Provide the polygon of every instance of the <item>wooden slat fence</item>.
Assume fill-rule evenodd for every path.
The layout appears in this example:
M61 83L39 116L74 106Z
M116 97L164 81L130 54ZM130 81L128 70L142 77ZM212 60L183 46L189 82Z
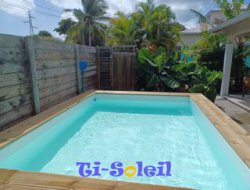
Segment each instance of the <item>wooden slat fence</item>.
M110 47L97 47L98 67L98 88L102 90L112 90L112 85L110 69L111 65L112 51Z
M16 37L12 36L2 35L0 38L0 128L12 122L28 116L32 114L33 112L32 91L30 83L31 82L30 78L29 69L29 62L26 55L26 51L25 47L24 38Z
M135 53L125 52L114 52L113 55L113 61L111 62L112 88L114 90L127 91L131 91L135 89L135 69L136 59L136 55Z
M79 46L58 42L53 42L37 40L32 40L32 43L26 38L7 35L0 35L0 130L12 124L33 114L47 109L65 100L74 96L80 92L82 84L82 74L79 69L79 60L87 60L90 64L85 74L87 85L87 89L96 89L97 80L96 71L96 47ZM35 90L37 88L38 95L36 102L34 96ZM38 105L34 106L35 101ZM37 83L37 87L33 85Z
M108 90L134 90L135 76L134 68L136 61L135 50L135 46L105 47L91 47L68 44L60 42L53 42L21 37L0 34L0 131L21 120L45 110L70 98L80 93L82 88L82 80L83 76L79 66L79 61L84 60L90 62L85 73L85 78L87 90L97 89Z
M120 46L116 47L98 47L97 49L98 65L98 73L99 89L104 90L119 90L128 91L135 90L135 72L136 56L136 52L135 54L136 49L135 46Z

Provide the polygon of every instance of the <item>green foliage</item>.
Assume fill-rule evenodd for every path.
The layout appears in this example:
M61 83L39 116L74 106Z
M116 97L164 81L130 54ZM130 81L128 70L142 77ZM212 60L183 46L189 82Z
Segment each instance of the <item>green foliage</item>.
M231 19L241 14L241 8L244 4L245 1L243 0L234 0L230 1L226 0L215 0L215 1L219 7L220 9L223 13L228 19Z
M214 34L207 32L202 32L201 35L201 39L195 43L195 44L191 46L191 49L196 49L200 50L209 49L219 48L226 42L226 38L224 34Z
M113 45L134 45L136 42L136 36L135 38L137 28L135 23L137 22L132 18L119 11L115 14L115 17L110 19L110 25L107 40L108 44Z
M67 34L66 41L71 42L82 44L88 44L89 46L96 45L101 45L106 36L106 32L107 26L102 22L108 20L108 18L104 16L106 14L107 6L106 2L103 0L81 0L83 9L66 9L65 12L72 12L74 16L77 20L77 22L75 22L67 20L63 21L63 20L59 23L59 27L55 29L56 31ZM95 44L92 43L95 42Z
M237 48L234 52L233 62L232 69L231 77L233 78L234 82L230 84L230 90L234 92L238 93L242 91L244 72L244 68L243 63L244 59L243 54L243 49L244 43L242 39L242 37L237 37L236 40L237 44ZM220 56L221 48L219 46L208 41L204 41L205 38L199 42L199 46L203 43L208 46L204 50L200 50L200 52L198 52L199 57L197 60L211 68L211 65L213 68L216 64L216 70L221 70L221 69L223 62L221 55ZM239 15L243 12L242 6L246 4L244 0L215 0L215 1L226 18L229 20ZM221 42L217 39L212 39L210 35L205 39L210 40L214 42L220 42L218 44L224 43L225 45L225 41ZM218 59L222 63L218 64L218 63L219 62L214 59L215 58L217 53ZM203 14L202 16L199 12L198 18L202 20ZM248 11L250 8L250 6L248 6ZM209 60L209 56L213 59L211 60L210 58ZM208 24L210 23L206 22L204 23ZM203 58L205 58L205 63L203 59ZM211 62L215 61L215 64Z
M151 53L148 49L144 48L139 51L137 56L138 60L137 69L138 82L140 89L149 90L166 91L176 91L198 93L202 93L206 96L212 101L214 101L217 93L217 89L220 83L222 76L222 72L218 71L211 71L206 67L193 62L189 63L185 61L177 61L176 56L167 56L164 48L158 48L156 53Z
M61 40L52 36L52 34L47 31L43 30L41 31L39 31L38 34L33 36L34 39L36 39L48 41L61 42Z
M212 23L210 23L209 19L204 15L197 11L193 9L190 9L190 10L198 19L198 23L203 24L211 24L212 26Z
M155 44L158 46L162 46L166 48L167 52L172 52L176 46L180 39L180 29L181 31L182 27L180 24L175 21L175 15L168 6L164 5L155 6L154 2L153 0L149 0L145 2L141 2L137 7L137 12L133 13L132 16L134 19L138 21L137 25L139 29L139 31L141 31L145 37L144 42L144 44Z
M55 28L54 31L58 32L60 35L65 34L67 34L70 28L74 26L76 23L76 22L71 19L63 19L57 24L59 25L58 28Z
M160 47L155 53L151 53L147 48L142 48L138 53L137 59L138 57L137 72L138 80L140 89L149 90L154 90L163 91L167 89L175 89L180 87L180 84L172 77L171 73L172 63L170 59L168 59L164 48Z
M162 46L166 48L168 52L172 52L176 45L180 39L180 30L183 30L184 27L180 24L176 22L174 14L168 6L162 5L156 6L153 0L147 0L146 2L142 2L138 4L136 12L129 15L129 16L117 11L115 18L110 20L109 39L110 37L109 44L112 45L122 45L120 44L134 45L136 44L139 48L143 47L147 47L154 43L157 47Z
M52 37L51 33L47 32L49 31L41 30L43 31L39 31L38 36L45 37Z
M208 67L209 70L213 70L222 71L223 65L225 47L225 43L226 39L224 34L212 34L207 32L203 32L201 35L201 39L187 49L187 54L192 55L194 60L200 65Z
M212 101L214 102L215 99L217 94L217 88L215 88L219 85L222 78L222 72L214 71L210 71L207 67L201 66L197 66L193 76L192 77L192 85L189 89L189 92L194 93L201 93L203 94Z

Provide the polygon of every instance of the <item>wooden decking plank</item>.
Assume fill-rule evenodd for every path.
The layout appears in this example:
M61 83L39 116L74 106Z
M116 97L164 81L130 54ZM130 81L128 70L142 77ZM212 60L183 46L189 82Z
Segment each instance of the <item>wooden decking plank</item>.
M237 154L238 154L245 164L250 168L250 153L249 138L249 134L246 130L241 127L214 104L202 95L198 94L194 95L191 95L192 100L196 103L210 121L216 128Z
M36 189L61 189L59 190L73 189L78 190L76 189L93 190L183 190L187 188L182 188L163 186L144 184L133 183L118 181L114 181L98 179L84 178L73 176L69 176L52 174L32 172L21 171L9 170L0 169L0 176L5 173L8 178L8 180L5 176L5 182L3 183L5 187L20 187L18 188L28 187Z
M8 179L16 173L16 171L12 170L1 170L0 168L0 184L1 184L5 183Z
M8 184L2 184L1 186L0 184L0 189L3 190L48 190L48 188L44 187L36 187L24 185ZM58 189L50 188L49 190L60 190Z

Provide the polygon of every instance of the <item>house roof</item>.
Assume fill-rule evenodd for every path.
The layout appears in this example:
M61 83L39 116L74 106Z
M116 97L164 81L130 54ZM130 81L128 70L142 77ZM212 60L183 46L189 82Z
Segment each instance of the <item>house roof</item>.
M223 31L227 31L227 30L232 28L233 25L237 30L237 28L236 24L237 25L245 23L245 22L250 23L250 11L247 11L242 14L230 20L228 20L228 21L221 24L216 27L213 28L208 31L210 32L217 33ZM250 26L250 24L246 24L245 28Z
M181 34L200 34L202 31L200 26L193 28L182 31L181 30Z
M221 13L221 10L210 10L205 16L207 17L213 13Z

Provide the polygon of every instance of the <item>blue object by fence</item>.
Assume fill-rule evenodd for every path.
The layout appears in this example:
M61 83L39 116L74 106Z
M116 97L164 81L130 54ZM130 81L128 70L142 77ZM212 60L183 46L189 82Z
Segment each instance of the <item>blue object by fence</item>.
M88 65L88 62L86 61L80 61L80 69L83 71L85 71Z
M247 56L245 60L245 67L246 65L249 69L250 67L250 56Z
M82 77L83 75L82 80L82 92L86 92L85 76L85 70L87 69L88 63L87 61L80 61L79 63L81 71L82 71Z

